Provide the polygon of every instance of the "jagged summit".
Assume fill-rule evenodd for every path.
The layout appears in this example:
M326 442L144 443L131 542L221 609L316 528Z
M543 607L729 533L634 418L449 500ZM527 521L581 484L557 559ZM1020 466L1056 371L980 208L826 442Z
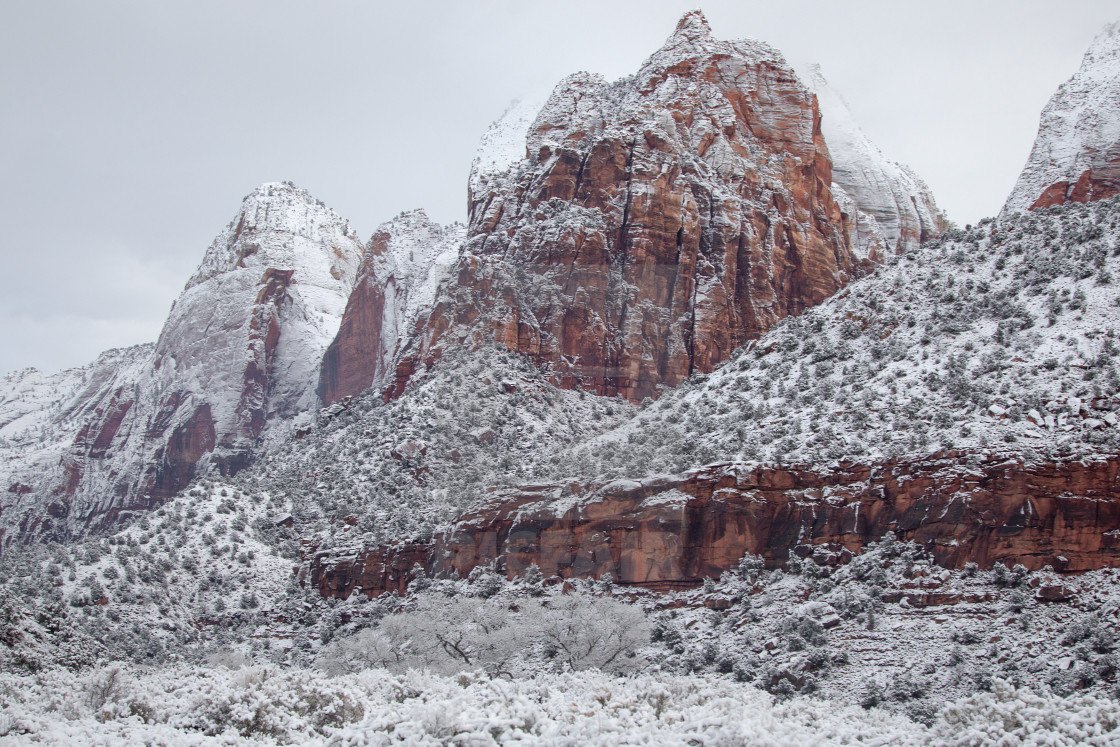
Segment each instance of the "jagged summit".
M659 68L666 69L692 58L701 58L716 54L722 54L753 57L774 57L786 64L784 58L776 48L759 40L747 38L735 40L720 40L713 36L711 28L702 11L694 10L683 14L674 31L660 48L646 60L638 74L640 80Z
M701 14L690 14L635 74L610 83L597 74L578 73L560 81L527 130L524 157L472 181L468 235L461 259L409 359L409 365L433 362L444 345L500 343L551 369L556 383L641 401L697 370L705 371L781 317L820 302L860 270L843 233L841 213L830 191L830 162L817 126L816 101L778 52L760 42L715 40Z
M683 14L677 24L674 36L679 35L695 39L711 37L711 28L702 10L698 9L694 9Z
M1013 212L1054 205L1070 201L1083 203L1120 194L1120 23L1113 23L1103 29L1086 51L1079 70L1055 92L1042 112L1038 134L1027 162L1001 214L1005 217Z

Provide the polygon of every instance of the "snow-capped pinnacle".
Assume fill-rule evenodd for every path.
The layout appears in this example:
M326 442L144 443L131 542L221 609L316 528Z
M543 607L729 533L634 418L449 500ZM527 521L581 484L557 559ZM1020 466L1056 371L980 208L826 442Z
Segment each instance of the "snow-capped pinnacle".
M909 250L925 239L934 237L948 226L948 221L934 201L929 187L908 168L888 159L866 136L856 122L843 98L827 81L819 65L812 65L799 73L806 85L816 94L821 114L821 127L832 161L833 190L845 211L851 216L852 247L861 255L880 262L886 254Z
M1090 45L1077 72L1055 92L1042 112L1038 134L1027 162L1001 214L1003 218L1014 212L1069 202L1087 202L1120 194L1120 23L1113 23L1103 29Z
M674 36L682 36L694 40L698 40L702 38L711 38L712 32L709 24L704 14L701 10L697 9L685 13L679 20L675 31Z
M701 59L717 54L740 57L752 61L767 60L786 68L787 62L778 50L767 43L754 39L743 39L726 41L715 38L703 13L697 9L683 15L673 32L659 50L647 59L638 74L638 79L645 81L661 77L666 71L694 58Z

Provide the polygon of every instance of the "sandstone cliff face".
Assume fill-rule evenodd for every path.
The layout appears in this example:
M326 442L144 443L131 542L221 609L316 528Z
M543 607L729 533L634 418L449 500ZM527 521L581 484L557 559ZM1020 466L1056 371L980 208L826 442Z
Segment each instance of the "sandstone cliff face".
M504 170L492 163L478 165L471 179L468 239L449 284L403 360L401 380L420 363L432 362L447 345L498 342L548 368L558 384L639 400L656 395L696 371L709 371L737 347L782 318L818 303L844 285L860 268L847 243L844 220L831 192L832 173L815 100L776 50L755 41L725 42L713 39L701 13L687 14L666 43L634 76L610 83L595 75L575 74L559 84L529 130L524 158Z
M324 403L328 405L345 397L356 395L372 386L382 388L394 377L404 343L414 331L418 320L429 312L439 284L457 258L466 229L458 223L445 227L430 220L421 209L400 216L382 225L372 238L364 256L353 291L348 300L338 333L324 357L320 375L319 393Z
M989 568L994 562L1021 563L1034 571L1048 564L1065 573L1115 566L1120 560L1120 461L1116 458L1036 464L947 453L918 461L864 465L841 464L838 469L774 468L751 465L714 465L679 476L615 482L596 487L551 485L504 491L428 545L400 545L338 559L325 552L312 560L310 580L323 594L344 597L358 590L371 596L407 586L413 564L420 563L430 573L467 575L474 567L495 562L512 577L536 563L546 576L597 577L609 572L617 582L661 590L694 585L731 568L746 552L763 556L770 567L782 566L791 551L803 556L824 547L838 563L892 530L899 539L924 544L939 564L956 569L971 561Z
M1001 214L1006 216L1014 212L1060 204L1070 201L1083 203L1120 195L1120 22L1106 27L1087 50L1079 70L1057 90L1042 112L1038 134L1027 163Z
M211 463L228 474L245 466L254 450L310 419L317 408L318 361L335 334L361 258L361 245L345 221L305 192L285 183L264 185L248 196L234 220L215 240L174 306L156 344L126 351L73 374L77 382L57 405L37 411L34 419L6 436L17 438L15 463L22 462L20 484L31 487L0 505L2 544L35 536L67 537L112 520L122 511L151 506L183 488L201 467ZM30 427L50 430L50 445L35 444Z
M937 237L950 226L948 219L937 206L930 189L910 168L887 159L860 129L842 98L829 84L819 67L814 65L804 72L802 77L808 87L816 94L821 113L821 127L832 162L832 189L841 208L848 217L849 243L858 256L881 262L888 255L912 250L925 240Z

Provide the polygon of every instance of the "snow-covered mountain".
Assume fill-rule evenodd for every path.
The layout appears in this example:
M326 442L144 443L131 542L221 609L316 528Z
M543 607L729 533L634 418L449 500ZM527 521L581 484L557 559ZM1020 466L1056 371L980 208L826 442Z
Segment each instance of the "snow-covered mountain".
M664 45L634 75L612 82L588 73L576 73L558 84L529 126L520 154L514 136L527 121L531 105L515 108L488 133L471 177L470 220L463 252L424 329L405 356L406 371L432 363L446 347L500 344L548 368L555 383L637 401L654 396L696 371L709 371L741 343L758 335L777 320L818 303L865 269L850 249L831 187L831 164L817 125L816 101L776 49L755 40L716 40L701 12L687 13Z
M931 190L909 167L887 159L860 129L840 94L829 84L819 66L813 65L801 73L803 81L816 94L821 114L821 127L832 162L833 193L847 216L851 247L859 255L881 263L889 254L909 251L924 241L934 238L949 227L949 220L936 205Z
M1120 194L1120 22L1107 26L1095 39L1085 54L1079 70L1055 92L1042 112L1038 134L1027 162L1000 215L1006 216L1014 212L1064 203L1068 201L1085 202Z
M380 390L393 380L403 347L415 332L417 324L431 309L439 286L458 257L466 229L460 224L442 226L430 220L422 209L402 214L380 226L369 243L337 335L331 344L322 363L320 393L324 403L329 405L342 398L359 394L371 387Z
M4 544L35 536L64 538L113 519L120 511L148 506L172 495L208 464L229 473L245 467L254 451L271 439L279 440L314 417L320 358L337 330L361 258L362 246L347 222L308 194L288 183L265 184L246 197L235 219L214 239L197 271L173 306L156 345L106 353L89 367L45 378L32 372L6 378L3 409L11 414L4 433L9 456L0 467L7 488L0 516Z
M607 477L631 476L652 469L682 470L703 462L742 461L824 466L844 461L867 463L926 457L936 452L1003 453L1037 463L1060 455L1109 456L1120 446L1120 316L1116 315L1120 297L1120 199L1071 204L997 221L985 220L970 231L953 230L898 257L800 317L788 319L708 376L692 379L618 429L584 445L576 453L601 464L600 474Z
M486 133L470 177L471 225L440 226L416 210L383 224L365 248L339 216L288 183L262 185L210 247L155 344L107 352L91 365L49 376L30 369L0 379L0 737L30 740L191 743L596 742L744 742L763 734L776 743L1117 743L1120 593L1120 196L1107 196L1107 168L1094 160L1052 202L949 229L921 181L873 147L817 72L808 90L774 49L760 42L714 40L701 13L691 12L635 76L611 83L585 73L566 78L543 105L523 100ZM1116 120L1107 103L1115 26L1098 40L1059 103L1077 115L1074 172Z

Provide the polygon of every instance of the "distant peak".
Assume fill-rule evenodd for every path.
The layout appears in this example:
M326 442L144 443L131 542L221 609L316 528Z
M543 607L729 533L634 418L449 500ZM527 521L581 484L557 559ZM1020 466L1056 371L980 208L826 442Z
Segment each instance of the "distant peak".
M697 9L685 13L678 22L676 28L675 35L681 35L693 40L711 37L711 28L702 11Z
M1083 67L1110 61L1120 60L1120 21L1108 24L1099 32L1090 45L1085 55Z

